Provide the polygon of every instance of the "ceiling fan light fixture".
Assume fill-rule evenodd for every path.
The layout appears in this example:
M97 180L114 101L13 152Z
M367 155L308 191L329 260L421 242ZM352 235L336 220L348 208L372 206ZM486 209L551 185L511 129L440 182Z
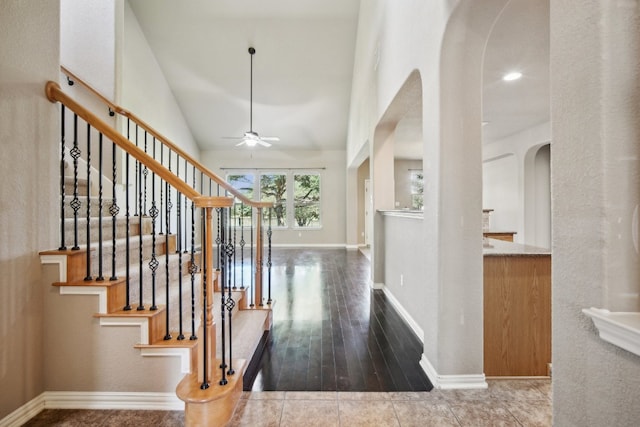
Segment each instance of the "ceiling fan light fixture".
M518 71L512 71L503 75L502 80L505 81L514 81L519 79L522 77L522 73Z

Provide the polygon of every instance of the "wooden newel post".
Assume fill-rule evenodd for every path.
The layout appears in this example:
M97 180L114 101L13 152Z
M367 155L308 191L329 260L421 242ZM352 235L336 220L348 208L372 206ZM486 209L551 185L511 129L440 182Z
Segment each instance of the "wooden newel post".
M213 268L212 207L206 207L205 210L204 251L203 268L202 272L203 276L203 306L202 319L199 334L203 340L198 352L198 382L210 384L213 380L213 364L212 355L216 345L215 341L216 337L213 313L213 304L214 280L217 280L217 272Z
M213 379L216 338L215 326L213 313L214 289L214 282L218 280L219 271L214 268L213 255L214 246L213 229L213 209L220 207L229 207L232 203L234 199L223 197L198 197L194 199L196 206L205 210L205 221L203 233L203 266L202 270L203 280L202 284L203 288L202 292L203 297L202 320L198 335L203 338L198 348L198 382L202 384L211 384Z

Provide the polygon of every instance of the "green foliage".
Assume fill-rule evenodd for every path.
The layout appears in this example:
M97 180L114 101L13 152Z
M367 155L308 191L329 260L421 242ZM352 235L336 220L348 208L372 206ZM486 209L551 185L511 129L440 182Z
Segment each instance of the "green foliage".
M269 201L274 203L273 213L275 214L276 226L281 227L286 226L286 194L287 190L285 174L265 174L260 176L261 200L264 201ZM266 214L264 220L268 222L268 217Z
M320 214L320 176L317 174L307 174L303 175L294 175L294 215L297 226L302 227L315 227L319 226Z

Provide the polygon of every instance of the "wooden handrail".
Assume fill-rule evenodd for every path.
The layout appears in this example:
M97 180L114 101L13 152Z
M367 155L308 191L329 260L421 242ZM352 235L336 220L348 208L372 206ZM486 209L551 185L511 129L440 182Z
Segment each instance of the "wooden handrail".
M63 66L61 66L62 72L75 82L79 83L97 97L113 111L131 120L173 151L189 162L201 172L221 186L227 191L247 205L254 207L273 207L273 202L260 202L251 200L223 179L203 165L148 124L134 114L110 101L91 86L83 80Z
M227 197L203 196L189 185L157 161L127 139L113 128L73 99L63 92L58 84L52 81L48 81L45 87L47 99L52 102L59 102L63 104L125 151L143 164L153 172L199 206L214 207L227 207L233 205L233 198Z

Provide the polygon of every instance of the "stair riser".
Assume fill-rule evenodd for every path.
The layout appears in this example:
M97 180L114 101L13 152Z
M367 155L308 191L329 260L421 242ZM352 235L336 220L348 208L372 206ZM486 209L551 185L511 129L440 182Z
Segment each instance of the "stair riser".
M72 176L65 177L65 182L64 186L66 195L73 195L75 190L74 177ZM77 184L77 191L79 196L86 196L88 193L88 187L86 179L78 179Z
M127 253L126 240L120 240L116 242L116 270L124 271L127 261ZM140 254L140 243L138 238L130 239L129 257L128 261L131 268L139 266ZM153 249L152 236L143 236L142 253L143 265L148 265L152 255ZM112 267L112 261L113 247L110 240L103 245L102 256L104 270L108 266L110 272ZM155 255L157 260L164 266L166 257L166 243L164 238L160 239L156 238L155 249ZM96 272L98 267L99 256L99 252L96 247L92 247L91 256L91 271ZM169 255L174 255L174 252L170 250ZM172 246L170 241L169 248ZM183 258L186 258L183 254Z
M87 241L87 222L86 217L79 217L77 222L78 240L78 245L85 245ZM113 232L113 222L112 217L102 217L102 234L103 242L111 241ZM74 243L74 234L75 222L73 218L65 219L65 238L67 246L72 246ZM89 226L91 243L98 243L100 224L98 217L90 219ZM126 238L127 232L127 225L124 217L116 217L116 239L122 239ZM140 222L139 217L131 217L129 223L129 233L130 237L136 236L140 234ZM146 220L143 220L143 234L149 234L152 232L145 233L147 227Z

